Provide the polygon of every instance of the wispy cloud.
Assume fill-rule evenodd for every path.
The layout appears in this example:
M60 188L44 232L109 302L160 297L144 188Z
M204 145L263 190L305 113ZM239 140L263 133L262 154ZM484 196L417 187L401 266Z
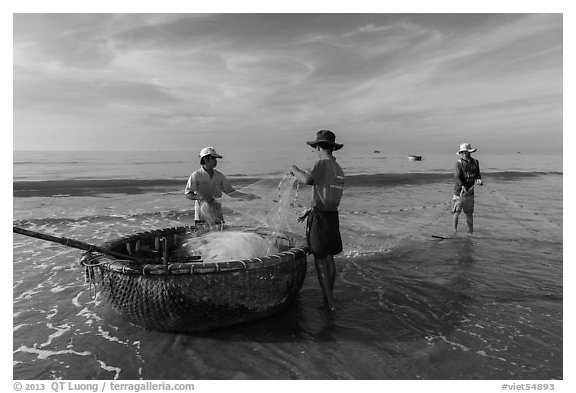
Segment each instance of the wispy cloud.
M393 136L397 142L413 143L414 134L422 145L441 134L458 140L463 127L483 131L485 144L492 138L516 137L520 129L542 141L531 141L532 147L561 150L562 84L562 16L558 14L496 15L421 14L407 15L375 14L229 14L207 15L181 14L17 14L14 18L14 145L16 149L62 147L51 143L58 134L79 136L103 128L92 138L68 138L68 149L105 149L108 136L115 135L119 148L149 149L148 141L160 132L166 136L166 147L177 149L186 144L191 132L202 137L237 134L237 145L251 145L253 140L277 145L273 129L285 139L285 129L297 130L293 138L304 138L317 127L332 126L341 132L383 140ZM97 124L84 125L80 119L89 119ZM137 134L140 144L135 146L132 137ZM494 128L500 118L506 126Z

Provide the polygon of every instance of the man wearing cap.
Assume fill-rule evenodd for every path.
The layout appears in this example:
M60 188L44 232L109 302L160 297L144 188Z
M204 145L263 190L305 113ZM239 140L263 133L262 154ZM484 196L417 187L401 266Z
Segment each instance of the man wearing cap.
M474 184L483 185L480 172L479 161L471 157L470 153L478 151L473 149L469 143L462 143L457 154L461 157L456 163L454 173L456 183L454 187L453 206L452 210L453 216L454 231L457 232L459 214L463 211L465 212L469 235L473 233L474 192Z
M222 197L222 191L231 197L238 198L244 197L248 200L258 198L252 194L243 193L234 189L225 175L214 169L217 164L217 158L224 158L217 153L213 147L205 147L199 152L201 168L192 173L185 187L185 197L195 201L195 223L223 224L224 221L221 204L217 199Z
M336 273L333 256L342 252L342 243L339 226L338 208L344 188L344 172L333 155L333 151L341 149L343 145L335 142L335 134L328 130L321 130L316 133L316 140L306 142L317 151L319 158L310 173L300 170L296 165L292 166L291 172L301 183L313 186L313 196L311 207L301 219L307 218L307 226L306 235L309 251L313 254L320 284L329 310L334 311L333 289Z

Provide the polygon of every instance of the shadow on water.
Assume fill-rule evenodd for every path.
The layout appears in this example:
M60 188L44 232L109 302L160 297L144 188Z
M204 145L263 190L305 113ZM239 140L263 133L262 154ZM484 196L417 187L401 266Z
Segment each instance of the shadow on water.
M467 319L467 307L474 299L470 292L473 282L470 276L474 260L473 244L468 238L451 242L423 242L412 244L403 251L337 260L338 273L335 290L337 309L333 314L325 309L314 269L310 267L303 287L296 302L277 314L261 320L202 334L202 337L225 341L246 341L263 343L352 341L365 343L421 340L431 336L447 335Z

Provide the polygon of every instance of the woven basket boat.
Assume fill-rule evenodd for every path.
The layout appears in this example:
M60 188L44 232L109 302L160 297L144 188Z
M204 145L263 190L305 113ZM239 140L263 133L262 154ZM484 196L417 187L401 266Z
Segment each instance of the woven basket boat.
M105 298L114 310L124 315L133 323L147 329L174 332L202 332L264 318L283 309L295 299L303 283L307 270L306 249L295 247L292 239L284 237L274 238L280 252L260 258L205 263L194 257L171 257L170 253L179 247L184 237L191 232L199 233L203 230L195 227L175 227L139 233L104 244L104 249L139 257L152 263L140 263L103 255L84 254L80 262L87 268L87 276L96 281L95 270L100 276L100 286ZM269 233L254 231L263 236L273 236Z

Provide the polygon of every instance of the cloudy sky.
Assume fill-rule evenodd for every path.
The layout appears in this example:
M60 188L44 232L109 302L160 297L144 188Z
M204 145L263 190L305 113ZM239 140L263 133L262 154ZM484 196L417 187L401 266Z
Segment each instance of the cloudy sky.
M316 129L333 129L347 147L377 146L387 151L453 151L461 142L469 141L486 153L525 152L562 154L563 55L563 14L175 14L15 14L13 20L13 150L186 150L189 145L213 145L223 149L287 149L311 139Z

